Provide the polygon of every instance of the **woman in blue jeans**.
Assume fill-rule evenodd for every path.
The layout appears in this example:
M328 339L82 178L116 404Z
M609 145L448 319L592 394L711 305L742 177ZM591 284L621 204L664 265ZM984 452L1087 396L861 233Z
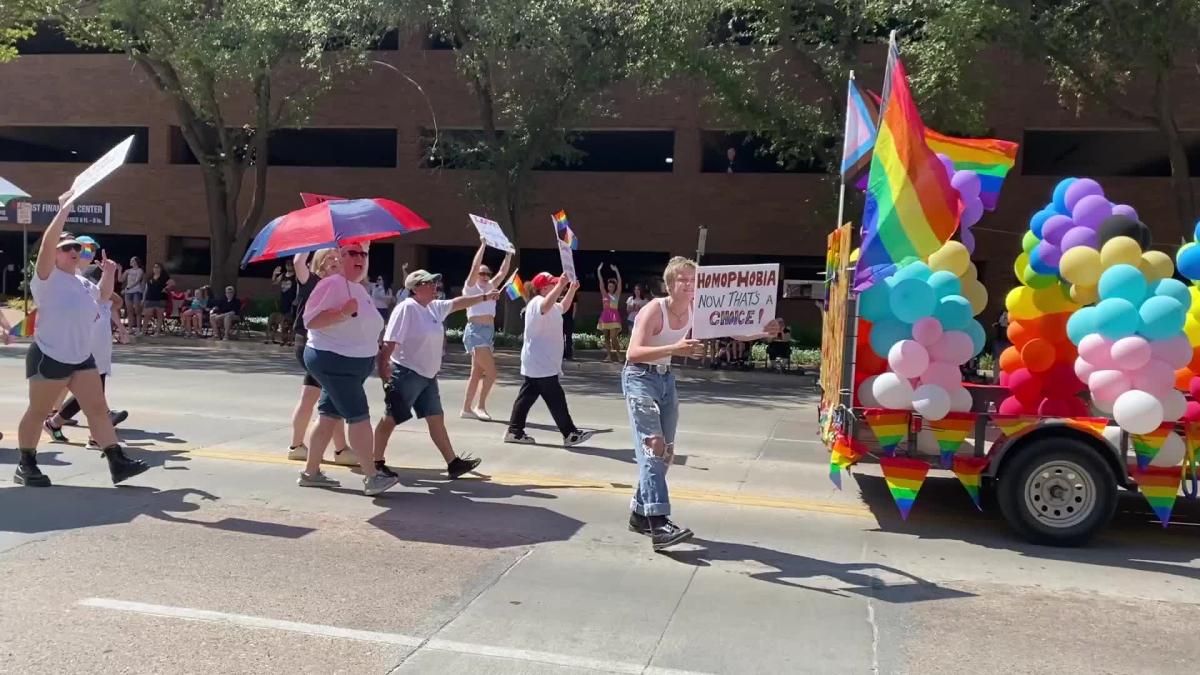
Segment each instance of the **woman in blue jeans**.
M639 473L637 486L631 503L630 530L651 537L653 550L658 551L690 539L694 532L672 522L669 518L671 511L666 475L675 453L675 441L678 422L678 399L671 361L673 356L700 358L704 355L704 342L688 337L694 321L691 312L695 291L696 262L678 255L669 261L663 276L668 296L652 300L639 311L635 319L622 374L622 387L629 415ZM764 328L764 333L777 332L775 320ZM762 336L748 336L739 340L753 340Z

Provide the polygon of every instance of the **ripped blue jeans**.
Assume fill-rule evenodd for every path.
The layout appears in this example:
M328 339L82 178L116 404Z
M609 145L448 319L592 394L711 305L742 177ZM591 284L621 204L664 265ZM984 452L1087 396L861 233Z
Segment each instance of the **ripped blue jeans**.
M666 473L674 457L674 447L678 418L678 400L674 375L670 372L659 373L652 364L626 364L622 371L622 388L629 415L639 473L638 483L631 504L631 510L639 515L650 516L665 516L671 513Z

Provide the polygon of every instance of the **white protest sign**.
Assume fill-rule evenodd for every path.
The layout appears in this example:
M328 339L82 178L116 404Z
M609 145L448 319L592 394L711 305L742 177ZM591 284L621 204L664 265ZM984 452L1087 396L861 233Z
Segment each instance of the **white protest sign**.
M558 248L562 265L562 271L572 280L578 280L573 259L573 253L570 245L566 244L562 241L558 241Z
M504 233L500 225L495 221L472 214L469 214L470 219L487 245L491 247L511 253L515 253L515 248Z
M776 317L778 287L780 276L778 263L754 265L702 266L697 269L692 338L697 339L750 336L762 332L764 326Z
M118 168L123 165L134 140L135 136L131 135L99 159L76 177L71 186L73 193L71 201L72 203L88 190L100 182Z

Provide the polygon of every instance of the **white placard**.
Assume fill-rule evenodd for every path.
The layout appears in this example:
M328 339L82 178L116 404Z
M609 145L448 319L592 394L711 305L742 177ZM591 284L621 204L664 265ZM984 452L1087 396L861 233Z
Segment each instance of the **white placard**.
M570 245L566 244L560 240L558 244L563 274L568 275L569 279L574 280L578 279L575 268L573 258L573 252Z
M71 202L78 200L80 196L93 187L124 164L135 137L131 135L99 159L76 177L71 186L73 193Z
M487 245L500 250L510 253L515 253L515 248L504 233L500 225L495 221L472 214L469 214L470 219Z
M778 264L702 266L697 269L692 338L707 339L725 337L742 337L761 333L764 326L776 317L778 288L780 276Z
M32 224L33 203L27 201L17 202L16 209L16 219L18 224L25 225Z

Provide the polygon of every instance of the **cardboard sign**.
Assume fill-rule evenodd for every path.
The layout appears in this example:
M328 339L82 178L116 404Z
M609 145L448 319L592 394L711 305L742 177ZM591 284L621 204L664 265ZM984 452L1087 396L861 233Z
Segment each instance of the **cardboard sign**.
M124 164L135 137L131 135L103 156L75 178L71 187L73 191L71 204L82 195Z
M487 245L494 248L510 253L515 253L515 248L504 233L500 225L495 221L472 214L469 214L470 219Z
M558 240L558 248L562 265L563 274L567 275L572 280L578 280L573 260L573 252L570 245Z
M761 333L764 326L776 317L777 297L780 275L779 264L702 266L697 269L692 338L705 339L727 337L742 337Z

